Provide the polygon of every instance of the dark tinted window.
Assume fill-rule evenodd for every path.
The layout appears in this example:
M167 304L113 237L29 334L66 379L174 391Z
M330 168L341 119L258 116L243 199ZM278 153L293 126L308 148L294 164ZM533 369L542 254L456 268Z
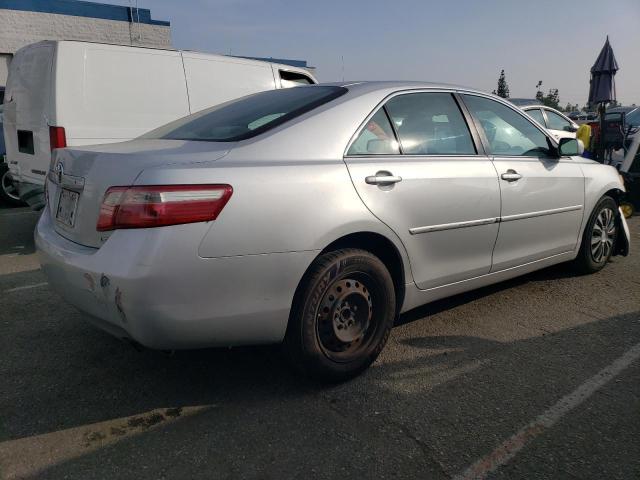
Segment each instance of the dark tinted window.
M347 92L344 87L314 86L274 90L259 93L213 107L175 121L146 134L142 138L212 141L237 141L252 137L269 130L332 100Z
M541 110L539 109L533 109L529 110L526 110L526 113L543 126L545 126L545 121Z
M390 155L399 154L399 146L388 118L382 107L369 121L356 140L349 149L347 155Z
M283 87L289 87L303 85L310 85L316 83L308 76L300 73L281 70L280 71L281 82Z
M475 154L475 148L467 125L452 95L448 93L416 93L396 96L387 102L386 108L396 128L402 148L403 154L416 155Z
M497 155L522 156L545 156L550 154L549 144L546 137L532 122L516 111L499 102L483 97L468 95L464 95L465 102L472 113L479 121L489 143L490 153Z

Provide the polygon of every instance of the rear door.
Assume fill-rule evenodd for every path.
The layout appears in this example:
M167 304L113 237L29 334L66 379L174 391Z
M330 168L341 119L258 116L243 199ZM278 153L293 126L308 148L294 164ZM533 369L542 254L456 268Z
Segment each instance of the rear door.
M491 256L498 230L497 220L500 209L500 196L497 175L490 158L483 152L474 130L469 129L464 114L452 93L447 91L431 92L407 92L394 95L377 108L366 121L347 151L345 161L359 195L373 214L395 231L404 244L409 255L414 279L419 288L427 289L488 273L491 266Z
M501 203L500 228L493 256L493 272L574 250L583 216L584 192L584 178L580 167L569 157L557 158L545 133L518 110L491 98L465 93L462 98L481 129L487 149L491 154L500 179Z
M46 173L49 166L51 153L48 121L50 114L52 64L54 53L54 44L47 42L33 45L20 50L13 59L10 68L3 113L7 156L7 161L14 177L19 181L43 185Z

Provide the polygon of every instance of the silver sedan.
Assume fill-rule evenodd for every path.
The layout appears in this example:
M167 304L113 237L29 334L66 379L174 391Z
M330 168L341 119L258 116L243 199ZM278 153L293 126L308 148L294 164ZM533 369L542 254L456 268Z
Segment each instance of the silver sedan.
M337 381L352 377L370 366L385 345L396 316L419 305L520 275L554 264L572 261L581 272L600 271L612 255L627 255L630 235L617 206L624 187L615 169L580 157L581 145L574 138L557 141L515 106L494 96L465 88L423 83L365 82L305 87L259 93L185 117L128 143L55 150L47 182L47 206L36 229L36 242L44 272L61 296L87 314L87 319L115 335L159 350L283 342L295 367L316 378Z

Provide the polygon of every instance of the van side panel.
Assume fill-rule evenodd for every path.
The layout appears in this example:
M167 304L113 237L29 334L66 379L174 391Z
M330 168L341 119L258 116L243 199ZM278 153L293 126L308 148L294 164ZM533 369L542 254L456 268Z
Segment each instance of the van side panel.
M116 142L129 140L157 127L189 114L189 110L185 80L180 55L178 51L148 49L98 44L64 42L59 45L57 58L55 83L56 125L65 127L68 146L74 146Z
M4 116L4 127L7 161L14 177L17 181L43 184L50 160L50 144L48 122L51 115L51 101L52 67L55 49L53 42L41 42L24 48L18 51L11 64L7 88L5 93Z
M231 100L247 95L276 88L272 69L269 63L212 55L183 52L182 54L189 93L191 113Z

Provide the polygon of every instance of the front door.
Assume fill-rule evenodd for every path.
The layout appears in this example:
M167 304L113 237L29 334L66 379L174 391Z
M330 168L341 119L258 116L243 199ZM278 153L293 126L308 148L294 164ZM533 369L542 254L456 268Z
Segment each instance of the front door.
M427 289L485 274L491 269L491 256L498 230L497 220L500 212L500 195L497 175L491 160L477 143L454 96L449 92L399 93L390 99L369 118L349 149L345 161L358 193L371 212L396 232L407 249L415 282L420 289Z
M502 201L499 232L493 256L493 272L574 250L577 244L584 206L584 179L580 166L569 157L557 158L545 134L524 115L518 111L490 98L469 94L463 96L465 103L481 128L498 174Z

